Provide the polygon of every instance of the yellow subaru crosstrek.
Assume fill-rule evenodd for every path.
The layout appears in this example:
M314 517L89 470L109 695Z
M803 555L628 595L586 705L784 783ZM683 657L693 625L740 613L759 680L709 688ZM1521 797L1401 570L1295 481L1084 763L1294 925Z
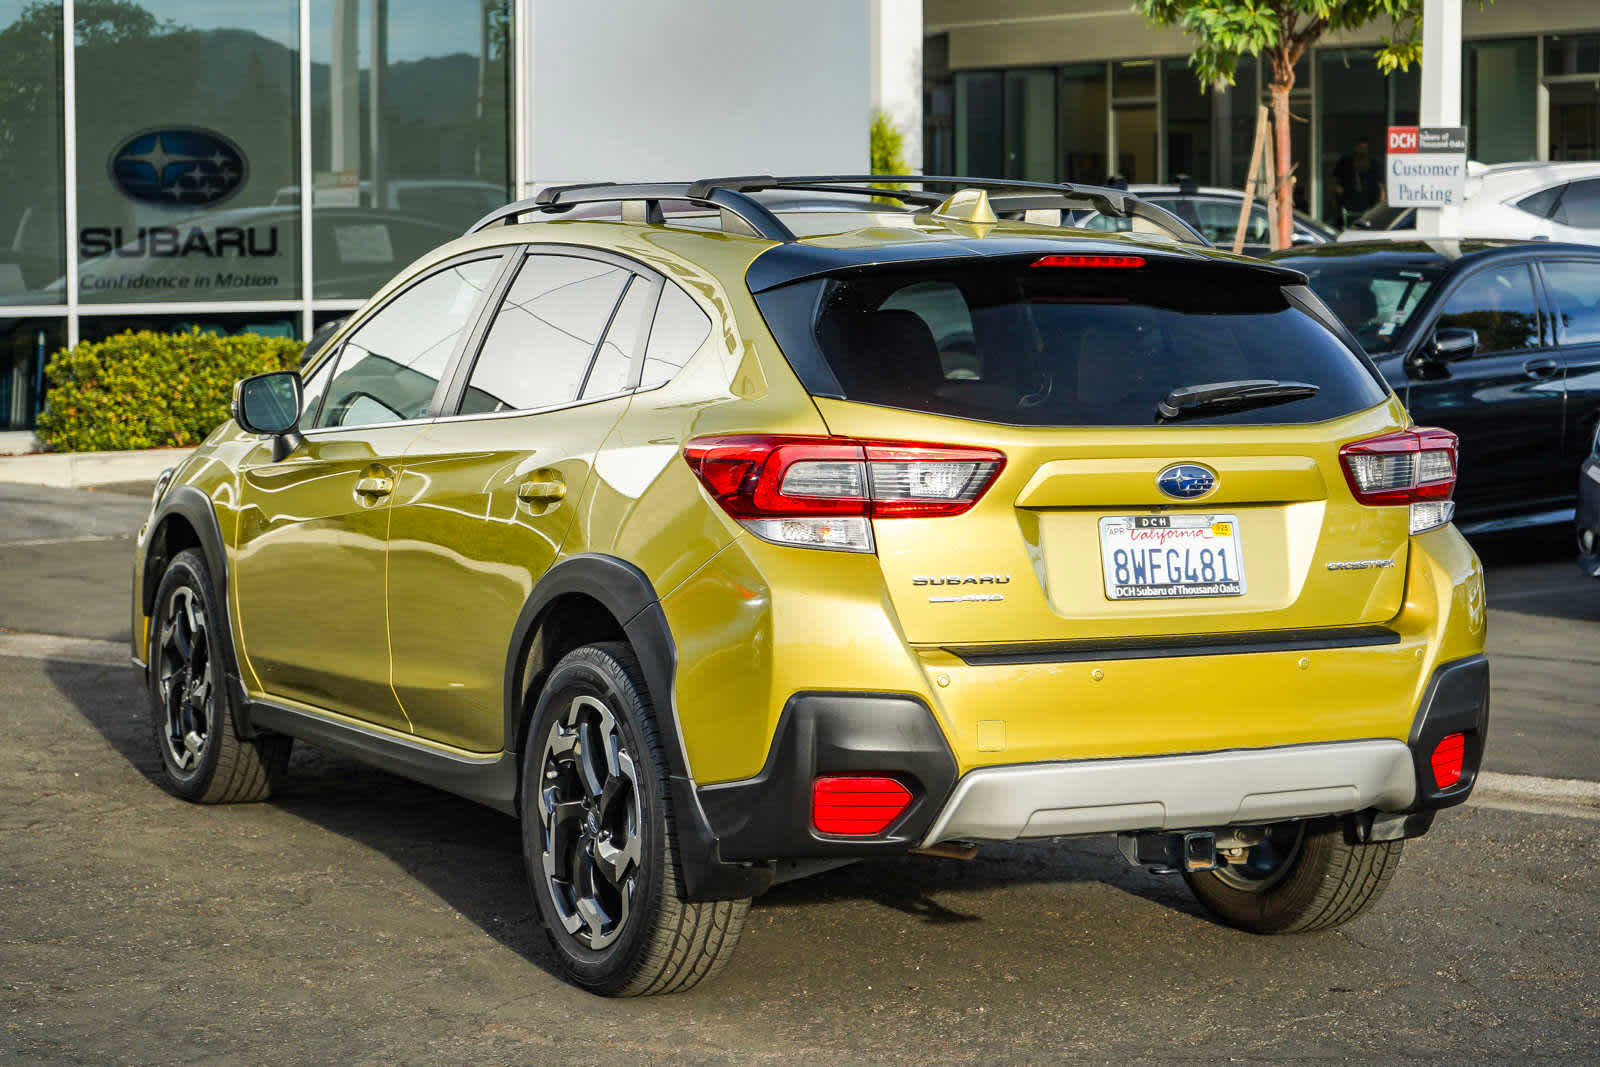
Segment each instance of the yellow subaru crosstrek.
M750 899L775 881L852 860L914 852L968 857L980 844L1114 833L1128 862L1180 874L1219 920L1259 934L1325 929L1359 915L1390 881L1404 844L1471 791L1487 738L1488 686L1481 565L1451 523L1456 437L1414 425L1350 335L1291 270L1215 251L1176 218L1116 190L917 178L886 192L850 175L557 188L505 208L407 269L348 321L302 368L241 381L233 416L161 484L135 554L132 617L168 786L204 803L265 799L297 737L517 815L537 909L571 980L606 995L680 991L717 972L735 947ZM1059 224L1084 205L1133 220L1127 234L1080 231Z

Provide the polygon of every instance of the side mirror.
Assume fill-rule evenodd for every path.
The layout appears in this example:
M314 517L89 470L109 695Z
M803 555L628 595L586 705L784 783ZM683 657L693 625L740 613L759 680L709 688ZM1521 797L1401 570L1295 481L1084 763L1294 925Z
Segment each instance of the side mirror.
M1427 359L1436 362L1450 362L1466 358L1474 354L1478 347L1478 336L1475 329L1460 327L1439 327L1425 346L1424 353Z
M297 426L302 400L302 385L298 374L292 371L275 371L236 381L232 403L232 416L246 432L273 436L274 461L282 459L302 442Z
M1294 231L1291 235L1291 244L1295 246L1304 246L1322 243L1318 238L1309 233L1302 231Z

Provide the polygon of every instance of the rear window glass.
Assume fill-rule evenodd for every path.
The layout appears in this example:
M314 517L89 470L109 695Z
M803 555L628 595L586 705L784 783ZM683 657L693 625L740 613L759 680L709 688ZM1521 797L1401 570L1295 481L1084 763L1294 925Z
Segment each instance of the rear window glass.
M817 287L810 337L782 338L784 330L805 329L783 311L797 301L763 293L764 311L804 381L814 359L824 363L848 400L1008 424L1054 426L1132 426L1159 423L1157 406L1172 389L1220 382L1267 379L1316 385L1316 395L1244 410L1195 413L1186 422L1218 424L1276 424L1321 421L1369 407L1386 395L1370 369L1331 332L1289 302L1277 282L1237 271L1151 264L1140 269L1020 268L1010 265L863 274L799 284Z

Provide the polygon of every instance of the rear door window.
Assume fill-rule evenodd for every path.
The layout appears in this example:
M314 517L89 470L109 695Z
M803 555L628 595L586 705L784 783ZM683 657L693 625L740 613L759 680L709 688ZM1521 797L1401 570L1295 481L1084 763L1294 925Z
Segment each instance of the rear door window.
M1600 178L1571 183L1561 198L1556 211L1555 221L1572 227L1590 229L1600 229Z
M1562 345L1600 344L1600 261L1550 261L1543 264L1547 288L1555 306L1558 343Z
M464 414L536 409L564 404L577 398L631 272L609 263L566 255L532 254L525 259L497 311L474 364L460 410Z
M1446 299L1444 309L1435 323L1436 327L1462 327L1476 330L1479 338L1477 353L1512 353L1539 347L1541 343L1540 319L1529 266L1518 263L1483 268L1470 275Z
M1316 395L1270 406L1196 416L1195 423L1272 424L1320 421L1372 406L1387 394L1367 364L1325 327L1290 303L1279 281L1264 274L1209 266L1152 264L1138 269L1035 268L1013 263L959 268L877 271L801 284L818 286L812 337L779 338L786 352L817 353L832 372L845 399L1008 424L1062 426L1128 426L1158 423L1157 405L1173 388L1263 378L1316 385ZM759 298L777 332L790 328L774 291Z

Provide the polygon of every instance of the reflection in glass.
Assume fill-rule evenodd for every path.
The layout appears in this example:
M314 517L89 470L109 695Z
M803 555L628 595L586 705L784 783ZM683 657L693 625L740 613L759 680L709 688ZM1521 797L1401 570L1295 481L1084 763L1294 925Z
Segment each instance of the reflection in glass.
M1318 53L1319 73L1317 103L1320 119L1322 199L1320 217L1334 226L1343 226L1382 199L1385 170L1385 140L1388 125L1416 125L1421 80L1417 68L1385 77L1368 51Z
M63 243L64 167L62 149L62 11L58 4L24 3L19 0L0 0L0 304L61 303L65 298L64 287L50 288L65 272L65 249Z
M0 431L26 430L33 427L45 391L44 368L50 356L65 346L66 324L64 319L46 318L0 319Z
M113 4L78 5L76 39L80 298L88 303L292 298L299 295L299 217L294 204L273 206L275 190L292 181L297 170L297 8L294 0L260 0L249 5L219 5L201 0L132 0Z
M466 227L510 198L510 4L503 0L311 0L313 203L319 237L313 252L317 298L365 298L388 276L432 247L460 235ZM298 183L279 190L281 199L299 199ZM335 211L339 212L331 239L323 237Z

